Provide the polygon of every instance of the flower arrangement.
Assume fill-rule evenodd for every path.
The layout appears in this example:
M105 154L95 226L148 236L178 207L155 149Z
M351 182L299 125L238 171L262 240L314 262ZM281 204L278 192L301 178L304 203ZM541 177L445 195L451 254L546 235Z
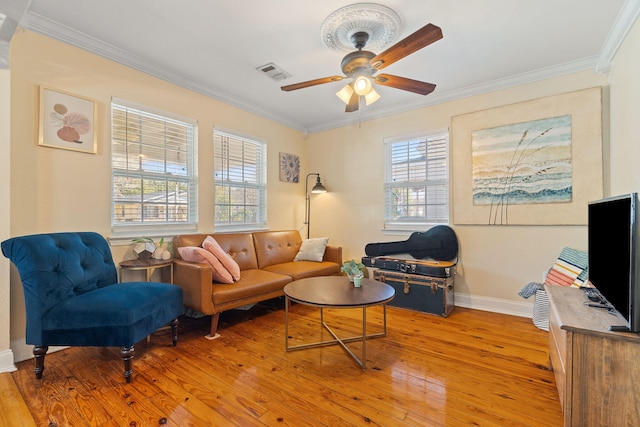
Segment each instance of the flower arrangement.
M140 259L147 259L151 258L161 260L167 260L171 259L171 253L164 242L164 238L161 238L156 244L151 237L143 237L132 239L133 245L133 250Z

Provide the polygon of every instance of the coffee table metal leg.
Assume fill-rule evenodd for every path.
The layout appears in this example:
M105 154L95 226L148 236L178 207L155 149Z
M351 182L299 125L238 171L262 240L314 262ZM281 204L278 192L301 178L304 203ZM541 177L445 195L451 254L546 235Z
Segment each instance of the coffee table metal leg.
M336 343L340 344L343 349L350 355L363 370L365 369L364 359L359 359L346 344L347 340L340 339L327 325L323 323L323 325L327 330L334 338L335 340L326 342L327 344L332 343ZM366 342L366 337L362 337L363 345L363 356L364 354L364 342ZM350 339L350 341L358 340L362 339L359 337L353 337L356 339Z
M290 302L288 296L285 295L285 351L289 351L288 340L288 335L289 337L288 330L288 320L289 308Z
M382 334L383 338L387 336L387 304L382 304L382 315L383 319L384 327Z
M336 344L340 344L345 351L350 355L363 370L366 369L366 340L372 338L386 336L387 330L386 304L382 304L383 308L383 332L367 335L366 330L366 307L363 307L362 324L362 332L361 336L357 336L346 338L339 338L335 333L324 321L323 307L320 307L320 325L329 332L334 339L292 346L287 345L289 336L288 331L289 319L288 321L289 311L289 304L288 297L285 296L285 347L286 351L290 351L308 348L314 348ZM348 347L345 343L358 341L362 341L362 349L361 358L358 358Z
M367 337L366 332L366 307L363 307L362 322L362 352L361 365L362 369L365 369L366 357L366 341Z

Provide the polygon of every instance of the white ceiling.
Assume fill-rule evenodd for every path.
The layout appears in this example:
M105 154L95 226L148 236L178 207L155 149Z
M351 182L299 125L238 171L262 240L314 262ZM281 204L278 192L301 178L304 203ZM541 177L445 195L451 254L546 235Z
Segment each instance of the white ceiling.
M300 0L55 0L32 0L21 22L22 26L74 45L222 101L309 133L554 76L587 69L605 71L619 43L637 16L640 0L379 0L375 2L392 8L401 18L398 41L430 22L442 28L444 38L389 66L384 72L436 84L436 91L426 96L382 86L376 87L382 99L353 113L344 113L345 106L335 94L346 82L335 82L289 92L280 91L280 86L333 75L342 75L340 63L345 53L328 49L321 40L320 29L324 19L337 9L357 2L341 0L304 1ZM272 81L255 68L272 62L293 76L280 82Z

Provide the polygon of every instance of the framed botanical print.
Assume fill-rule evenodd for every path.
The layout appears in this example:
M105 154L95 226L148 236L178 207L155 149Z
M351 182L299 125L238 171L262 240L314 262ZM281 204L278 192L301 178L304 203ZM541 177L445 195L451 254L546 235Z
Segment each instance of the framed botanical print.
M279 170L280 174L279 175L280 181L295 183L299 182L300 165L300 161L299 156L292 154L284 153L280 153Z
M95 128L97 120L97 101L44 86L40 86L39 138L38 145L95 154L97 150L97 138Z

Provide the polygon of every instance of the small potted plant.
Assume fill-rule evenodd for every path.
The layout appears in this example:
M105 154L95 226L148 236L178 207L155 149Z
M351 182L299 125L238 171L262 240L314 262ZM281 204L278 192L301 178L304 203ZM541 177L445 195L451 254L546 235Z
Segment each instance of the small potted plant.
M352 259L343 263L341 270L342 272L346 273L350 281L353 282L355 287L360 287L362 283L362 279L364 278L364 270L365 266L360 262L358 262Z

